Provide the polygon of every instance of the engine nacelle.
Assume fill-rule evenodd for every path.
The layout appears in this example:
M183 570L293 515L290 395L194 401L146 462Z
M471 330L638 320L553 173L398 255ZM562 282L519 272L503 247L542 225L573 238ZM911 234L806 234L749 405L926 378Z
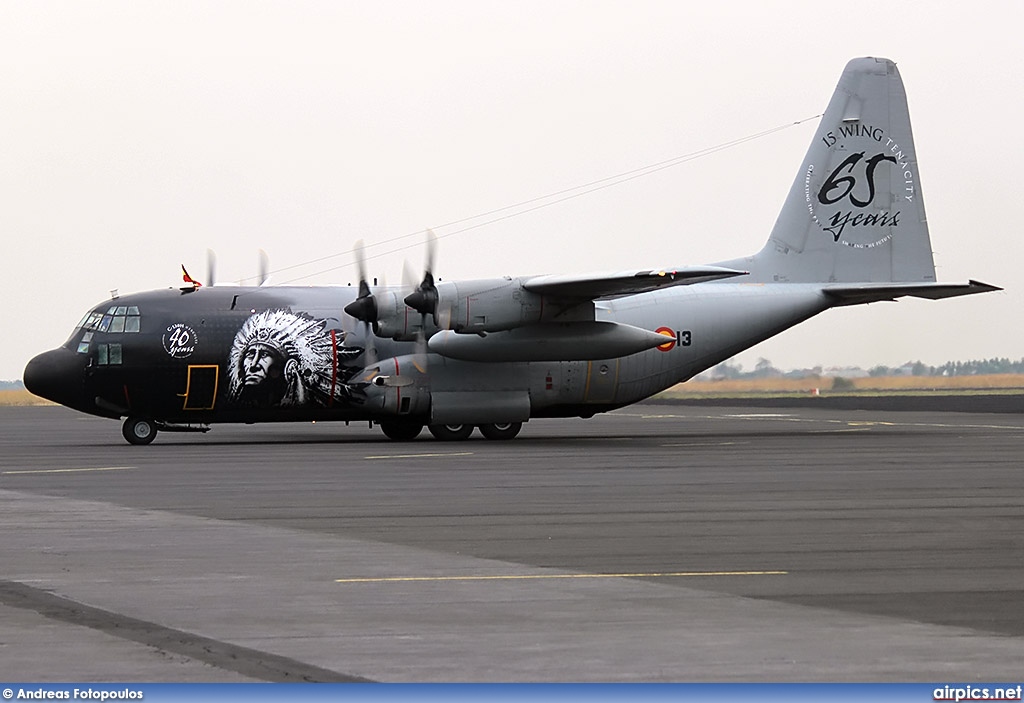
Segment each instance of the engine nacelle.
M400 293L385 291L376 296L377 316L374 331L379 336L401 341L414 341L422 329L427 339L440 329L463 334L474 334L503 331L544 322L585 322L594 320L594 304L590 301L568 303L551 299L525 289L522 284L524 278L501 278L436 283L437 300L434 314L425 315L408 306Z
M428 414L430 406L430 394L427 382L426 369L417 366L423 362L412 355L406 355L385 360L367 369L365 377L368 383L364 390L367 398L366 408L383 414L400 416L407 415L418 416Z
M440 328L468 334L506 330L539 322L544 314L544 297L523 289L520 278L494 279L438 283L437 323Z
M438 284L437 324L439 328L465 334L505 331L542 322L594 321L594 304L590 301L566 303L526 290L523 286L523 277L471 281L445 282Z
M415 341L423 326L424 316L406 305L400 292L384 291L375 295L377 310L377 320L374 324L374 332L377 336L394 339L396 341ZM431 318L427 315L425 336L429 337L438 328L432 324Z

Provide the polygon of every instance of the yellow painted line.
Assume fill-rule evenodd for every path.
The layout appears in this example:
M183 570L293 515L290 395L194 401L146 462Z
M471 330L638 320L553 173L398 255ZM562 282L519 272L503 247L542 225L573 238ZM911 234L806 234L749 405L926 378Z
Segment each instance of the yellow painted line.
M25 474L42 474L65 473L91 472L110 471L129 470L137 468L133 466L116 466L114 467L76 468L36 470L17 470L0 472L0 474L6 475Z
M489 581L508 580L593 579L618 578L647 578L729 576L762 576L789 575L787 571L773 570L775 571L719 571L697 572L660 572L638 573L590 573L568 574L485 575L425 576L391 577L378 577L335 579L335 583L394 583L417 582Z
M462 456L470 456L474 454L473 452L455 452L451 453L432 453L410 454L382 455L368 456L364 458L368 460L387 459L423 458L447 457Z

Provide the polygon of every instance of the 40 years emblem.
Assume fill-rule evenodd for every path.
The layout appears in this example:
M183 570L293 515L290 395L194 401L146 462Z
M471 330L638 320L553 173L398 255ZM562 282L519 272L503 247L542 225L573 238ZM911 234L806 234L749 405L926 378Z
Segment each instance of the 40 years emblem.
M167 327L162 337L163 348L172 358L188 358L195 350L198 340L195 330L189 325L182 323L176 323Z

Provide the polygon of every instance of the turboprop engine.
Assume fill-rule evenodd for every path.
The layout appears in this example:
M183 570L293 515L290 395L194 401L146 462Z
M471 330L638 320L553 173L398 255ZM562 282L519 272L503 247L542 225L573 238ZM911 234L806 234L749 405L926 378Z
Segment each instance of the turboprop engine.
M378 296L376 333L380 336L400 340L413 338L423 327L428 334L438 330L448 330L462 334L475 334L497 332L557 319L561 321L581 321L594 319L593 304L589 301L565 308L546 303L544 296L525 290L521 278L503 278L453 282L442 282L427 288L422 286L404 299L393 293Z
M649 292L663 287L745 275L745 271L717 266L694 266L671 269L636 270L594 275L511 277L453 282L435 282L432 272L434 237L430 234L424 276L413 292L404 297L390 289L374 294L366 281L361 242L355 246L360 269L360 291L357 299L345 307L345 312L371 326L375 335L399 341L417 341L419 356L429 351L453 359L484 362L575 361L617 358L665 345L665 336L650 330L595 318L595 300Z

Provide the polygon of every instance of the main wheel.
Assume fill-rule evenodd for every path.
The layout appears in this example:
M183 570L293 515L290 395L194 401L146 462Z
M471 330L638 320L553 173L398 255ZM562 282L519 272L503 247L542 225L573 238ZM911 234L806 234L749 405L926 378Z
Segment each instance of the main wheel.
M446 425L438 424L432 424L427 426L429 431L436 439L443 441L459 441L467 439L473 432L474 426L470 424L450 424Z
M152 421L138 418L129 417L125 421L122 428L122 433L124 437L130 444L137 445L145 445L153 442L157 434L157 430L156 425Z
M483 424L478 427L485 438L493 440L510 440L517 436L522 427L522 423L519 422L503 423Z
M380 426L385 436L392 440L401 441L410 441L414 439L419 435L423 428L422 424L403 422L381 422Z

